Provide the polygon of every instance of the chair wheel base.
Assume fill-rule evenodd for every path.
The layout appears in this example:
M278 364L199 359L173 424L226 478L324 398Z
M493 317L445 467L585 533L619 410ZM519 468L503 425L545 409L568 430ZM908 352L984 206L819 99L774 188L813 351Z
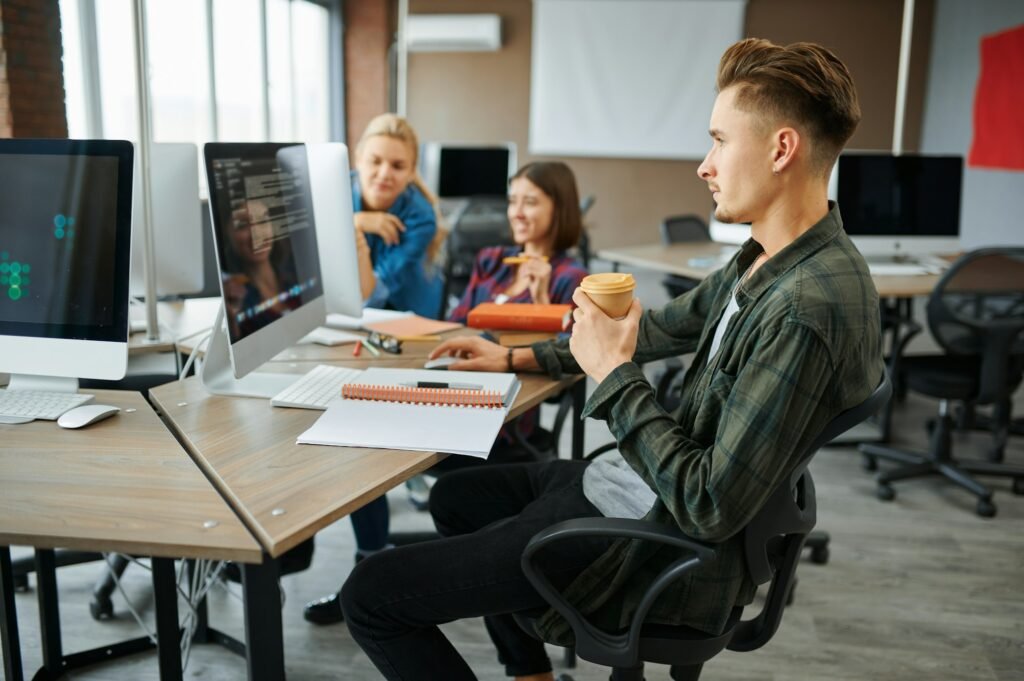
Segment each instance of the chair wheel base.
M991 518L995 516L997 510L995 505L990 500L984 499L980 499L977 504L976 511L978 516L986 518Z
M827 564L830 554L828 547L816 547L811 550L810 557L812 563L822 565Z
M863 455L862 467L865 471L872 472L876 471L878 467L877 458L873 456L867 455Z
M113 609L112 602L109 598L103 599L94 598L90 601L89 606L90 614L95 621L101 621L113 619Z
M891 501L895 499L896 493L892 486L886 483L879 483L879 484L876 490L876 496L879 500L886 501Z
M1015 495L1024 495L1024 478L1014 478L1012 485L1012 490Z

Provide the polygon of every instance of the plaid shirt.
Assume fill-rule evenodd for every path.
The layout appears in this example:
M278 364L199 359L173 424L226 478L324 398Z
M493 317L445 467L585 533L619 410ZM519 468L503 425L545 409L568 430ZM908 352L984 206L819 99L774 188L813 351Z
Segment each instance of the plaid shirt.
M518 266L503 264L503 258L522 254L517 246L482 248L477 257L471 277L460 303L449 315L449 320L465 323L470 309L483 302L490 302L514 283ZM550 257L551 272L549 286L549 301L554 304L572 304L572 294L587 273L576 260L561 252ZM515 296L508 299L509 303L534 303L528 287Z
M596 388L583 415L606 419L624 458L658 495L645 520L674 525L693 538L716 544L717 561L686 574L664 590L647 617L650 622L687 625L714 634L721 633L733 606L750 604L756 589L746 571L741 531L794 467L801 453L832 417L864 400L876 386L883 372L878 297L864 261L843 230L838 209L834 205L822 220L754 272L737 289L738 312L730 319L718 353L708 362L709 349L716 325L738 280L763 249L750 239L727 265L660 310L646 311L641 320L634 362L621 364ZM625 629L648 584L683 552L648 542L622 539L572 582L565 596L596 624L610 630ZM681 406L672 415L662 410L638 363L696 352L685 378ZM541 365L552 377L580 370L564 341L532 346ZM548 641L571 642L571 629L559 615L550 609L539 623Z

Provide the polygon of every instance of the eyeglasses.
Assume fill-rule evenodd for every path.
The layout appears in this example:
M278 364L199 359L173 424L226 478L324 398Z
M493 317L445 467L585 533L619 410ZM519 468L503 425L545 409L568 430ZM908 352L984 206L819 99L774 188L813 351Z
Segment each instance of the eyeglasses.
M373 331L368 335L367 340L370 344L392 354L400 354L402 343L398 338L388 335Z

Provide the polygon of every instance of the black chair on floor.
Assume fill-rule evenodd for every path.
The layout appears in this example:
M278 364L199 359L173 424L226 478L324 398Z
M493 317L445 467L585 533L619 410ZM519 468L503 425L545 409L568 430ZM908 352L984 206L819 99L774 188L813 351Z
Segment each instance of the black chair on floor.
M536 589L573 627L578 657L613 669L611 681L642 681L645 661L671 665L674 681L697 681L704 663L726 648L740 653L762 647L776 632L795 577L795 572L806 537L816 522L816 506L813 482L806 468L814 454L828 442L876 412L890 398L892 386L886 373L875 390L863 403L838 415L816 437L793 472L743 530L748 571L755 584L770 584L761 612L750 620L741 620L742 608L735 608L723 634L715 636L688 627L644 624L645 615L668 583L701 564L715 559L715 546L690 538L674 527L637 520L606 518L577 519L556 524L535 535L522 556L523 571ZM595 628L554 589L538 564L538 553L549 544L563 539L586 536L624 537L653 541L683 549L687 553L663 571L648 589L627 631L608 633ZM527 631L536 633L531 613L516 618Z
M695 214L668 217L660 225L661 240L664 245L686 242L706 242L711 240L709 228L706 222ZM699 280L671 274L665 277L662 282L670 298L675 298L698 285Z
M927 303L927 321L932 335L944 352L940 355L899 357L900 369L909 389L940 399L938 419L933 424L928 452L917 453L875 444L860 445L867 469L875 470L878 457L905 464L878 476L877 497L890 501L896 496L891 483L901 480L940 474L978 497L976 512L983 517L993 517L996 512L991 489L978 482L971 474L1012 477L1014 493L1024 493L1024 467L992 460L978 461L954 458L952 448L953 421L949 402L961 402L967 405L997 405L994 448L1001 453L1009 433L1011 415L1005 406L1024 376L1024 248L990 248L973 251L959 258L939 280Z

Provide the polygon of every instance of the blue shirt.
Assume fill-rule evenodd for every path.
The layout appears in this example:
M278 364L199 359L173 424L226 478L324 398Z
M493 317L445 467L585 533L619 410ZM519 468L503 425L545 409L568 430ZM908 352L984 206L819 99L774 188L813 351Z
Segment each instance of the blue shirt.
M377 234L365 234L378 284L366 304L373 307L390 307L397 310L410 311L429 318L436 318L440 308L442 284L439 275L426 262L426 251L437 231L436 215L432 205L418 188L411 184L397 198L387 212L401 220L405 227L398 244L389 247ZM353 207L355 213L363 210L360 184L357 171L351 172Z

